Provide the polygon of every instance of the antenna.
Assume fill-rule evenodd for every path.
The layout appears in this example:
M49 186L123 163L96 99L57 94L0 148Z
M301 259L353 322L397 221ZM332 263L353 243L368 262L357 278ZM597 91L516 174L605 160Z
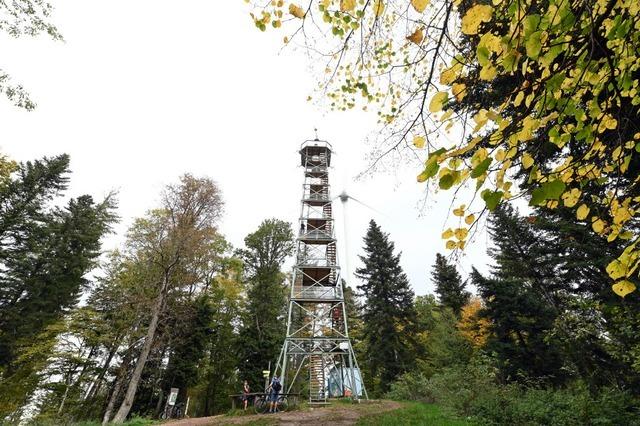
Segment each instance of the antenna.
M319 141L318 134L318 129L314 127L315 139L315 141Z

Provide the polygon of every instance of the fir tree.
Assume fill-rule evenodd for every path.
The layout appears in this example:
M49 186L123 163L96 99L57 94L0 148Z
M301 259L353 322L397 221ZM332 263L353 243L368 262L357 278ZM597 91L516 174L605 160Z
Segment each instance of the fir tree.
M472 273L472 279L485 303L484 314L491 322L491 329L493 336L488 343L488 349L497 354L504 380L516 380L526 377L558 383L566 378L563 359L558 348L547 342L547 337L553 328L555 319L558 315L557 294L553 290L555 286L554 269L551 264L544 261L545 257L541 252L539 243L540 237L527 221L518 217L511 207L503 206L492 216L489 226L495 247L488 251L495 262L491 277L483 277L475 268Z
M414 344L412 336L416 321L416 315L413 303L414 294L409 285L408 280L400 265L400 254L394 254L394 244L372 219L365 237L365 256L359 256L364 265L356 270L356 276L364 282L358 287L365 299L363 310L363 337L365 341L367 352L365 360L372 378L379 377L380 383L379 392L386 392L393 381L401 374L409 370L414 362Z
M0 395L0 406L10 410L23 401L33 389L23 385L27 383L35 385L29 376L36 371L35 357L24 356L25 352L33 352L38 336L57 337L52 331L68 310L75 306L82 290L89 284L85 276L95 265L100 252L100 239L109 229L115 218L113 211L116 205L111 197L98 204L88 194L69 200L65 207L52 207L51 203L67 189L69 156L61 156L15 165L15 173L5 176L0 187ZM47 357L41 348L36 353ZM0 409L0 418L8 414ZM20 390L11 387L20 383Z
M465 290L465 284L462 280L455 266L449 263L446 258L439 253L436 253L436 261L433 267L432 274L432 278L435 285L435 291L438 295L440 303L444 306L450 308L456 316L459 316L463 306L469 301L470 293Z

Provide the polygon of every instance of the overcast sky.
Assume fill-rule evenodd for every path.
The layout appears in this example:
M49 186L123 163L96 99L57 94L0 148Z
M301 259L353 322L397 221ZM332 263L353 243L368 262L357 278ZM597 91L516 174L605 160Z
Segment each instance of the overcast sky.
M53 19L65 38L65 42L55 42L45 38L21 39L0 38L4 69L27 88L39 107L33 112L20 111L1 98L2 134L0 149L14 159L22 161L63 153L71 155L71 194L88 193L100 198L112 190L119 191L119 214L122 218L115 235L106 240L105 248L116 248L132 220L157 205L162 187L186 172L215 179L224 193L226 212L221 230L235 247L241 246L243 238L269 216L295 223L299 214L302 177L297 151L303 140L313 138L316 126L320 137L331 142L336 153L330 177L334 195L344 190L374 208L376 212L352 202L348 207L347 246L349 250L349 270L354 271L369 220L374 218L402 252L402 264L417 295L433 292L429 273L437 251L445 252L441 235L451 199L444 193L430 195L423 209L424 187L415 182L419 167L403 166L396 171L354 181L354 177L366 168L367 139L376 129L376 113L351 112L330 113L305 101L316 85L303 51L281 50L283 33L260 33L249 19L247 5L240 1L194 1L50 0L55 7ZM487 240L481 233L460 262L461 273L466 276L472 264L485 271ZM336 200L335 212L340 243L340 258L345 268L343 213Z

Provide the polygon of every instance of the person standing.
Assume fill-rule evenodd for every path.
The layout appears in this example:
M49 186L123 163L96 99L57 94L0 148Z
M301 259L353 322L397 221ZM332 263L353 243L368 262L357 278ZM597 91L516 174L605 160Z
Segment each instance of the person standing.
M267 389L269 397L268 402L269 400L269 413L275 413L277 409L277 403L279 395L280 389L281 391L282 386L277 376L274 376L268 389Z
M245 410L247 409L248 401L249 400L250 388L247 381L245 380L243 384L242 396L243 408Z

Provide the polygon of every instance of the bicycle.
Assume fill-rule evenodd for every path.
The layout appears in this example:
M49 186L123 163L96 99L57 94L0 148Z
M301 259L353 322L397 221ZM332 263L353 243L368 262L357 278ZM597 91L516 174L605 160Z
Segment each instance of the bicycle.
M268 399L268 395L261 395L254 400L254 409L257 414L264 414L268 411L270 403L267 399ZM276 401L276 412L286 412L288 408L288 401L286 396L280 395Z
M183 410L185 405L184 403L180 403L172 406L170 405L166 405L164 410L160 415L160 420L165 420L173 418L178 419L183 418L184 414L183 415Z

